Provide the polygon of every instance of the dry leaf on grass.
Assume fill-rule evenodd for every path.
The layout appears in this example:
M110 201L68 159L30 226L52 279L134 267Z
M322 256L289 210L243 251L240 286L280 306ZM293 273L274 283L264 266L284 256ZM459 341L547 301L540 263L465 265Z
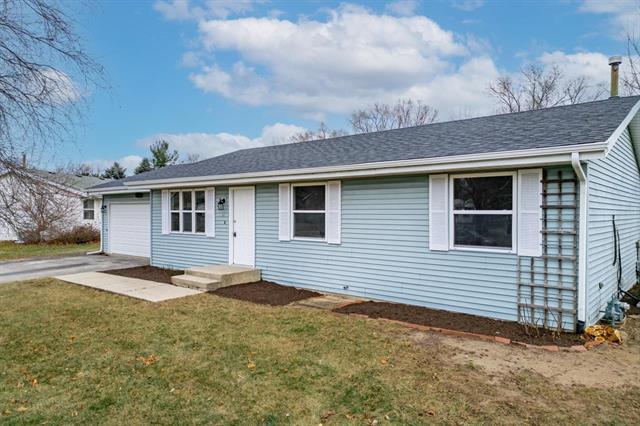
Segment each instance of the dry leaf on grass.
M143 366L149 366L155 363L159 360L159 356L153 354L148 357L140 356L139 355L138 360L142 362Z
M250 353L248 356L247 368L252 371L253 371L256 369L256 365L252 358L252 354Z

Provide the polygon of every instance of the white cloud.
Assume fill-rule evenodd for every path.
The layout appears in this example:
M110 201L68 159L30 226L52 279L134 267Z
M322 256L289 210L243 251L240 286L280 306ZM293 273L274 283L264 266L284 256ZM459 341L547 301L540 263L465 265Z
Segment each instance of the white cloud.
M579 10L584 12L599 13L620 13L627 12L637 6L637 0L583 0L583 3L580 5Z
M624 39L628 33L639 35L640 27L640 3L636 0L584 0L579 8L579 11L587 13L604 14L610 16L606 25L607 29L615 38Z
M156 141L161 139L169 142L171 149L177 149L183 159L190 154L198 155L200 159L204 159L241 149L252 148L287 143L291 136L306 131L302 126L279 123L263 127L260 137L250 138L241 134L219 133L184 133L180 134L160 133L136 141L137 146L146 148Z
M546 52L539 57L540 63L548 67L554 66L558 66L566 77L571 78L575 78L584 77L593 82L607 82L610 76L610 72L607 55L597 52L581 52L570 54L560 51Z
M454 8L462 10L468 12L478 9L484 5L484 0L452 0L451 3Z
M251 11L255 2L254 0L210 0L206 2L211 16L218 18L226 18L233 14L242 14Z
M42 72L46 80L44 82L39 80L33 84L33 94L39 96L44 92L48 92L51 100L58 104L66 104L78 101L82 96L82 92L70 77L62 71L50 69L47 69Z
M171 0L169 1L156 1L153 6L155 10L161 13L166 19L173 20L184 20L197 19L203 16L204 11L200 8L192 8L189 3L189 0Z
M385 11L390 14L400 16L410 16L414 15L419 4L417 0L400 0L390 3L385 6Z
M197 53L192 51L188 51L182 55L180 63L183 67L188 68L192 68L204 65L202 61Z
M602 96L607 96L610 84L610 75L609 56L599 52L581 52L569 54L561 51L556 51L552 52L546 52L538 58L539 62L545 66L550 67L555 65L559 67L567 78L586 78L589 85L592 86L591 92L595 93L599 90ZM628 58L623 55L620 71L621 79L628 75L631 71ZM620 91L621 95L626 96L632 94L626 92L625 88L621 84ZM634 60L640 62L640 58L634 56Z
M487 113L486 88L496 74L495 64L481 50L487 47L472 38L459 36L442 28L434 21L424 16L401 17L375 14L365 8L344 4L337 9L328 11L328 20L301 19L297 21L268 17L259 18L251 17L227 20L203 20L198 23L204 50L211 60L216 52L231 52L238 55L238 61L227 67L213 61L191 74L190 78L196 87L206 92L216 93L238 102L250 105L281 105L290 107L307 116L328 113L346 113L376 101L389 102L418 93L429 97L419 99L441 110L442 116L461 107L458 100L441 95L435 85L444 79L462 85L470 68L478 80L481 73L483 82L475 86L463 85L474 93L466 98L476 102L462 107ZM456 86L448 89L461 91Z
M263 1L255 0L207 0L193 3L189 0L158 0L153 5L154 9L162 14L166 19L182 21L191 20L199 20L207 18L218 18L225 19L232 15L246 13L252 10L255 3Z

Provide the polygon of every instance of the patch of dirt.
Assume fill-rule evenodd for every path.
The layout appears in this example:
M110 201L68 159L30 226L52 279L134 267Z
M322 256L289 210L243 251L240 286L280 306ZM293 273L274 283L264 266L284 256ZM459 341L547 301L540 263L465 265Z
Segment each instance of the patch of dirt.
M634 378L638 377L637 369L640 358L640 318L629 318L622 328L629 338L620 346L604 344L586 352L550 352L543 350L526 349L515 345L502 345L474 339L462 339L435 333L414 332L411 337L420 345L443 347L454 349L454 354L450 360L461 365L472 365L485 371L493 380L527 372L533 372L563 385L580 385L594 387L626 387L634 384Z
M353 313L366 315L372 318L384 318L452 330L504 337L515 341L538 345L545 345L556 344L560 346L570 346L584 343L578 334L562 333L558 336L554 336L549 330L540 330L540 336L529 336L522 325L515 322L497 320L483 317L426 308L417 306L384 302L377 302L369 301L335 309L334 312L348 314Z
M321 296L320 294L312 291L300 289L293 287L280 285L272 282L264 281L259 281L254 283L242 284L220 288L214 291L213 294L224 297L251 302L259 304L274 306L283 306L293 302L313 297Z
M101 272L109 274L152 281L163 283L171 284L171 277L177 275L182 275L185 271L168 269L145 265L147 266L142 266L120 269L101 271Z

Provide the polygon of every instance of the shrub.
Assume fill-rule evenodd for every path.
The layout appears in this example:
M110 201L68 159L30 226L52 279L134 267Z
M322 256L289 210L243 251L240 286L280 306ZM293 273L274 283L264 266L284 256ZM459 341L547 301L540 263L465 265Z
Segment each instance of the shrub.
M65 244L81 244L99 241L100 237L100 231L90 225L78 225L70 229L57 233L54 238L51 239L51 242Z

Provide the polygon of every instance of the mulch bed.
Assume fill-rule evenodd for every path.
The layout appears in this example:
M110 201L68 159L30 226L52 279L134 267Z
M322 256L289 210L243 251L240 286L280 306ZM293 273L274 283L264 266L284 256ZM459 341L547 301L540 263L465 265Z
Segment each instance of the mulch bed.
M417 306L382 302L369 301L345 306L334 310L334 312L349 314L358 314L365 315L371 318L383 318L434 327L472 333L508 338L514 341L537 345L555 345L567 347L584 343L578 334L564 333L560 334L559 338L555 338L550 331L540 330L540 337L527 335L524 326L514 322L497 320L483 317L426 308Z
M259 281L254 283L242 284L219 288L213 292L213 294L224 297L251 302L259 304L274 306L283 306L293 302L313 297L321 296L321 294L312 291L299 289L292 287L280 285L272 282L264 281Z
M171 277L177 275L182 275L185 271L161 268L147 265L148 266L143 266L120 269L101 271L101 272L109 274L152 281L163 283L171 284Z

